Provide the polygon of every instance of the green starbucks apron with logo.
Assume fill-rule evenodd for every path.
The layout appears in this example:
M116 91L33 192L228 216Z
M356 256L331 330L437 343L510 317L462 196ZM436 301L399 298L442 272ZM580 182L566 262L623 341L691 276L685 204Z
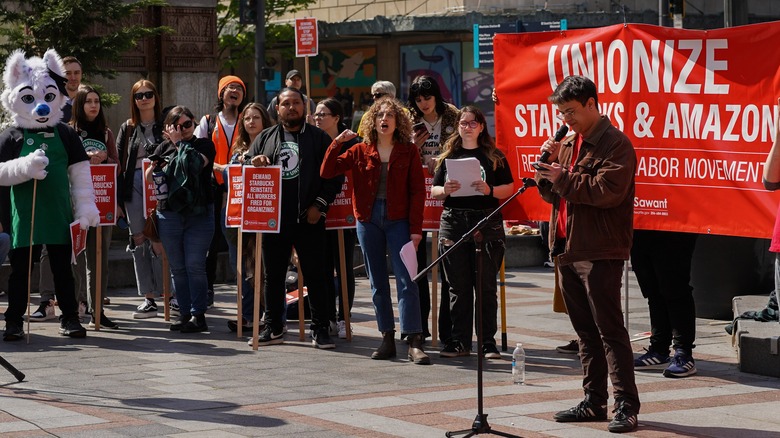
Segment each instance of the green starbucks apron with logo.
M46 178L37 181L35 221L35 227L32 244L70 244L69 224L73 222L68 173L68 155L56 129L51 132L32 132L25 129L20 157L26 156L38 149L43 149L49 161ZM32 212L33 192L35 180L31 180L11 187L12 248L17 248L30 246L30 229L32 222Z

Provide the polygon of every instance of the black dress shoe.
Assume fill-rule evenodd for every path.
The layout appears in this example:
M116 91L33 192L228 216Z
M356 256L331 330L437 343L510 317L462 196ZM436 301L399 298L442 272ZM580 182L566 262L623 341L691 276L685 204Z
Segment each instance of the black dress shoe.
M183 333L195 333L208 331L208 327L206 323L205 317L204 313L199 315L193 315L190 320L182 325L180 331Z

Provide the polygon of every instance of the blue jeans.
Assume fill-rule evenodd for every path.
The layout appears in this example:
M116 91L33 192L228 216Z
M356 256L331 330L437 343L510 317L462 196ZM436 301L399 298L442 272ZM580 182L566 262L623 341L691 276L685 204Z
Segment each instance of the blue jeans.
M392 301L386 257L389 250L396 283L401 333L406 335L422 333L422 328L418 288L411 278L399 255L403 245L410 241L410 229L408 219L388 220L386 200L378 199L374 202L370 222L357 222L357 233L370 281L373 302L379 331L385 333L395 329Z
M203 215L185 216L169 210L157 211L158 219L159 234L169 262L173 286L176 292L176 296L183 316L204 314L207 309L207 294L208 284L206 272L206 259L214 231L214 222L213 209L209 208Z

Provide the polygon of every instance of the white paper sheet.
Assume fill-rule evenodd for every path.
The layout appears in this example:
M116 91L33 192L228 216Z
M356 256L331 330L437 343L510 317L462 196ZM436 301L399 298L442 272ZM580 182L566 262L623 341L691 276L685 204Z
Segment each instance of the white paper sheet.
M446 159L445 163L447 171L447 180L457 180L461 185L460 189L449 195L455 197L472 196L483 196L484 194L479 191L474 187L470 186L473 182L482 180L479 160L472 157L471 158L455 159Z
M417 258L416 251L413 242L409 241L401 249L400 254L401 258L409 273L411 278L413 278L418 274Z

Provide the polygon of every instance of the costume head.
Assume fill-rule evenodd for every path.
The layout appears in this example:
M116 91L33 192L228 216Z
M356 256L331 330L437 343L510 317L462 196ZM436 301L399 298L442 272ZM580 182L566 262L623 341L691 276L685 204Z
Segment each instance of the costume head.
M37 129L55 126L62 117L62 109L66 102L67 94L65 87L67 81L64 75L64 68L60 56L52 49L47 50L42 58L36 56L25 59L24 51L20 49L13 52L7 60L3 76L5 89L0 96L0 101L4 107L11 115L14 125L22 128Z

